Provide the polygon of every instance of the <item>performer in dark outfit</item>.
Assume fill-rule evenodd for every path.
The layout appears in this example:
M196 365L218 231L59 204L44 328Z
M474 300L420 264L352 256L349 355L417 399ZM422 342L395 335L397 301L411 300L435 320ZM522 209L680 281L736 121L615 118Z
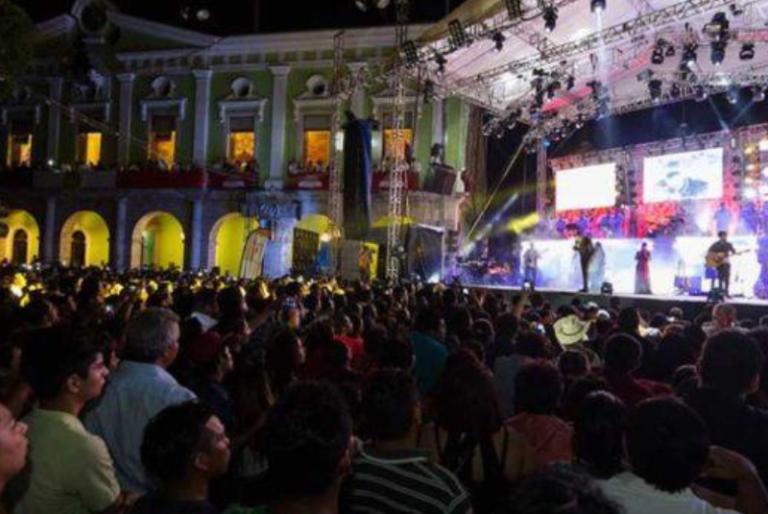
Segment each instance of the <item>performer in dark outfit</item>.
M652 294L650 280L650 269L651 253L647 247L647 243L643 242L640 249L635 255L636 265L635 292L637 294Z
M730 274L731 266L728 258L732 255L736 253L736 251L732 244L727 241L727 232L721 230L718 234L719 240L709 247L707 260L717 271L717 275L718 287L723 290L726 296L729 296Z
M581 292L589 292L589 269L591 260L594 253L595 249L592 239L586 235L581 235L577 237L575 244L574 249L579 255L583 282L583 287Z

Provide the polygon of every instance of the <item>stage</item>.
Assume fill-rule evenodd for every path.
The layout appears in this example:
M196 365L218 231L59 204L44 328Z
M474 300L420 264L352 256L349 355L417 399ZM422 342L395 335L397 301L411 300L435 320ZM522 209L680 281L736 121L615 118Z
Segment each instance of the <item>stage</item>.
M608 308L612 298L619 298L620 308L633 307L646 310L653 314L659 312L667 314L670 308L677 307L683 309L686 319L691 320L699 314L708 301L706 296L641 295L631 294L618 294L608 295L597 293L583 293L575 291L559 290L547 288L543 288L535 290L542 294L548 303L555 309L563 305L570 305L575 298L579 298L582 303L595 302L602 308ZM739 318L750 318L757 322L760 316L768 315L768 301L759 299L737 298L731 298L726 302L737 307ZM465 285L470 289L501 293L508 299L522 294L522 288L509 286Z

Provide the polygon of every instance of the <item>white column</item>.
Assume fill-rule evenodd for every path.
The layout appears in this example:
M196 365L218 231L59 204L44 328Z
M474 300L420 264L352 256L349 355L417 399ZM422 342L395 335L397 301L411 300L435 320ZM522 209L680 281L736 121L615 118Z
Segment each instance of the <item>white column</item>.
M193 70L196 81L195 120L194 149L194 163L203 167L207 165L208 140L210 117L210 104L211 80L214 73L210 70Z
M439 144L444 145L445 143L444 108L444 104L443 99L436 99L432 101L432 145Z
M191 246L190 255L190 259L188 268L191 270L196 270L200 268L202 263L202 243L203 201L200 199L193 200L192 223Z
M118 166L128 166L130 159L131 138L133 103L133 86L136 74L130 73L116 75L120 85L119 127L118 146Z
M55 221L56 215L56 197L48 197L46 203L46 208L44 232L44 263L49 265L54 263L56 261L55 242L55 229L56 225Z
M269 178L264 186L268 189L281 189L283 185L283 180L285 164L286 125L287 89L290 66L274 66L270 68L274 76L272 106L272 119L270 163L269 170Z
M130 248L130 242L127 238L127 208L128 202L127 198L119 198L117 202L116 216L115 237L111 242L114 246L116 259L114 264L117 271L120 272L127 270L130 264L127 258L127 252Z
M50 100L48 112L49 113L48 128L47 155L47 160L58 164L59 157L61 109L60 109L64 79L60 78L54 78L49 81L50 89Z
M365 107L365 90L363 81L359 81L354 90L351 100L351 111L359 118L366 118ZM367 64L358 62L356 63L351 63L348 65L353 75L357 76Z

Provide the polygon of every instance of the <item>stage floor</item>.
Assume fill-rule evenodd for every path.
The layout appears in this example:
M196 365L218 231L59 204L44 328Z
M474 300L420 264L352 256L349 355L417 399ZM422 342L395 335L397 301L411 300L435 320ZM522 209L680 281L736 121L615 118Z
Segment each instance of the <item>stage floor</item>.
M549 303L555 308L565 305L570 305L574 298L579 298L583 303L594 302L601 307L608 307L611 298L619 298L621 307L635 307L647 310L653 313L658 312L667 313L671 307L678 307L682 308L687 318L691 319L699 314L708 301L706 296L670 295L644 295L619 293L611 295L596 293L585 293L547 288L537 288L536 291L542 294ZM740 318L752 318L756 321L760 316L768 315L768 300L741 298L729 298L726 303L736 306ZM478 290L501 292L506 297L512 297L522 294L522 289L518 287L495 285L464 285L468 288Z

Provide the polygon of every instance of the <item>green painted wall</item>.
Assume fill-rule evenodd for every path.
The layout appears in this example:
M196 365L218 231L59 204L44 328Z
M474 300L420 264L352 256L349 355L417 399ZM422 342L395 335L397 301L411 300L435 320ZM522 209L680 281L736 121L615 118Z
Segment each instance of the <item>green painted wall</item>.
M466 148L468 124L469 110L467 104L456 98L446 100L444 121L445 125L446 135L445 141L446 145L446 162L458 170L464 169L466 162Z

